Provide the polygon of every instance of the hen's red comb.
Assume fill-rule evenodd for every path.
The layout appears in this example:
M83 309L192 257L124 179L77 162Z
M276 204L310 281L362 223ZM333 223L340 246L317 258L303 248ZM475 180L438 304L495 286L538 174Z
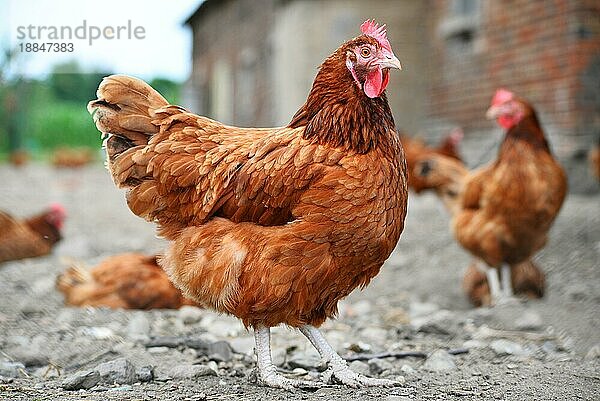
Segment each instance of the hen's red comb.
M377 24L374 19L372 20L367 20L361 24L360 28L362 33L366 35L370 36L377 40L380 45L387 50L391 52L392 51L391 46L387 38L386 28L385 24L381 25Z
M491 104L494 105L499 105L504 103L514 98L514 94L511 92L503 88L499 88L496 92L492 100Z

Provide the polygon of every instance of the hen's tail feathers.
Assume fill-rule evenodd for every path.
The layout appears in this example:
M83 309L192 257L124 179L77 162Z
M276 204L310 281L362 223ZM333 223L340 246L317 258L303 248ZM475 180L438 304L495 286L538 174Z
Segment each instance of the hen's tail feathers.
M56 282L56 286L61 292L67 296L71 291L74 288L86 283L93 281L93 277L88 269L80 265L75 264L70 267L64 272L58 276Z
M109 134L115 137L106 142L109 159L121 153L130 147L147 144L149 137L158 132L158 127L152 123L156 116L158 109L169 105L166 99L150 86L140 79L123 75L113 75L103 79L97 91L97 99L88 103L88 110L93 116L97 127L104 135Z

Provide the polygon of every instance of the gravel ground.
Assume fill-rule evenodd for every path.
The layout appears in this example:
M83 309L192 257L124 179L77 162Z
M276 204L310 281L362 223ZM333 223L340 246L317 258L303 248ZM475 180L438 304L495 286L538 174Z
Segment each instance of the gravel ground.
M415 351L421 354L406 358L382 357L352 363L352 369L378 377L405 378L405 385L391 389L351 389L332 385L315 391L284 392L254 385L253 339L235 319L190 307L177 311L115 311L104 309L64 308L62 296L54 288L55 276L74 260L92 266L106 256L127 251L158 252L165 244L154 236L153 226L130 214L122 193L114 188L107 173L99 164L79 170L56 170L43 165L32 165L20 170L0 165L0 207L22 216L34 213L55 200L64 204L69 214L64 240L51 256L3 264L0 271L0 400L254 400L258 399L353 400L377 399L390 400L447 400L452 399L545 400L600 399L600 265L600 195L570 195L552 231L548 246L535 258L547 274L547 295L543 300L517 303L491 308L471 308L461 291L461 279L470 257L455 244L448 230L448 217L433 195L411 197L406 229L397 248L380 273L366 290L355 292L341 304L339 319L324 324L325 335L341 354ZM278 327L273 334L273 359L289 374L307 378L317 377L320 364L316 354L296 331Z

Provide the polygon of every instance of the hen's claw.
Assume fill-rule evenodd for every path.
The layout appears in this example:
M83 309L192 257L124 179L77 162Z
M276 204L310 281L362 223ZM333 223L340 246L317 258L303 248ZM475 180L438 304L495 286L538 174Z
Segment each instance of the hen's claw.
M404 382L403 378L398 381L383 379L371 378L357 373L347 368L347 369L336 371L329 369L324 373L324 377L330 384L342 384L353 388L370 387L396 387L402 385Z
M308 381L302 380L290 379L282 375L277 373L277 374L268 375L265 377L260 377L259 382L267 387L278 388L290 391L294 389L302 389L311 390L320 388L324 386L323 383L319 382Z

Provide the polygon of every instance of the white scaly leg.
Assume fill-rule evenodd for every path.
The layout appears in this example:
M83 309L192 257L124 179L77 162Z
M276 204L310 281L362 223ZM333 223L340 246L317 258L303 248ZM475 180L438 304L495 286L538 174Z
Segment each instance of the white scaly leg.
M501 268L501 278L502 292L504 297L508 298L512 298L514 294L512 286L511 275L511 270L509 265L503 264Z
M383 379L370 378L356 373L349 369L346 361L340 357L337 353L326 340L318 329L310 325L300 326L300 331L305 335L328 365L327 375L329 375L328 381L344 384L354 388L376 386L390 387L402 385L402 382Z
M277 368L272 361L270 347L270 331L269 327L259 326L254 329L255 337L257 359L257 363L259 374L259 378L266 386L288 390L296 388L317 388L323 385L318 382L302 381L287 378L277 372Z
M502 297L502 293L497 269L487 266L486 273L488 284L490 291L492 305L497 304Z

